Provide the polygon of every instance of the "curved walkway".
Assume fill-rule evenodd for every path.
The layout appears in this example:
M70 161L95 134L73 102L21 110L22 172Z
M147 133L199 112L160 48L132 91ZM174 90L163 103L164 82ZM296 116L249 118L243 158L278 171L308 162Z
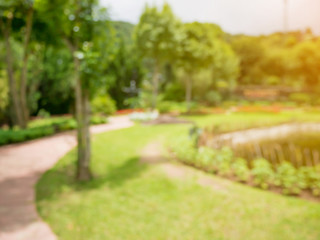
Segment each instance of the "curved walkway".
M47 224L42 221L38 215L35 204L35 195L34 186L43 173L49 169L62 157L76 145L75 132L68 132L45 138L24 143L0 147L0 240L55 240L56 237ZM92 134L130 127L134 124L126 117L111 117L109 124L94 126L90 128Z

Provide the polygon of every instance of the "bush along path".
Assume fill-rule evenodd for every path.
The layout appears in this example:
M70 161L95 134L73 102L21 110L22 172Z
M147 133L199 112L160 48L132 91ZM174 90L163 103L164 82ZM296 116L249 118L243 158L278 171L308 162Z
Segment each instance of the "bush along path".
M76 129L77 127L77 123L75 119L71 118L67 118L61 117L62 118L57 118L37 120L33 122L32 121L30 126L26 129L14 129L4 130L0 128L0 146L16 143L19 143L44 137ZM90 121L90 125L97 125L106 124L108 121L106 117L93 116ZM44 124L40 124L41 121Z
M49 169L64 155L74 147L76 146L75 132L69 132L60 134L50 137L33 141L26 143L0 147L0 240L52 240L56 238L50 229L48 225L41 220L36 211L34 186L42 174ZM91 134L100 133L113 130L131 127L133 124L126 116L110 118L110 123L91 127Z

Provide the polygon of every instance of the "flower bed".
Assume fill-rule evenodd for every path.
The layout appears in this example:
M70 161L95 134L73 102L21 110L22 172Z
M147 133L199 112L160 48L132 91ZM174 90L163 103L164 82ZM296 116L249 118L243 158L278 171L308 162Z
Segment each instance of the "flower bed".
M246 159L235 157L233 152L229 147L224 147L218 150L216 149L205 147L201 147L197 148L193 140L187 138L183 138L171 144L171 150L175 158L181 162L208 172L253 186L267 190L268 189L288 195L293 195L320 200L320 165L313 167L303 166L305 167L296 168L289 162L284 161L276 167L272 166L270 162L263 158L258 158L253 161L250 167Z
M135 112L144 112L144 110L142 109L121 109L123 110L118 110L116 113L116 115L124 115L131 114Z

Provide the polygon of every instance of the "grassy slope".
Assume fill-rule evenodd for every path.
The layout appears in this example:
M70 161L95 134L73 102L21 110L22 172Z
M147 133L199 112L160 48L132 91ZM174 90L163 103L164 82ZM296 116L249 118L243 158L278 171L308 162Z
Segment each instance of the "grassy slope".
M251 188L213 177L217 183L222 186L221 190L214 191L197 185L194 179L178 180L167 179L157 166L147 166L138 163L139 153L145 144L159 137L164 140L186 132L188 126L161 126L153 127L137 126L129 129L105 133L95 137L93 148L93 169L97 176L92 182L85 184L78 184L73 181L75 150L65 157L50 171L45 174L38 184L37 189L37 204L41 215L51 226L56 234L63 240L73 239L150 240L209 240L231 239L262 240L267 239L278 240L299 239L303 240L320 239L320 205L302 200L281 196ZM230 121L230 116L192 118L202 125L214 121ZM245 114L247 117L258 120L271 117L264 114L263 118L256 114ZM272 118L274 122L286 120L289 116ZM246 119L244 115L237 115L236 119ZM309 119L316 116L305 116Z

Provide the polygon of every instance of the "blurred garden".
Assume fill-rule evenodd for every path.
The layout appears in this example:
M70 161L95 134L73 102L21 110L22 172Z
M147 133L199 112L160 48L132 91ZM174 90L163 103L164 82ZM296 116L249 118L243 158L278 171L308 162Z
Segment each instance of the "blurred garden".
M280 32L264 35L230 34L214 23L182 22L167 3L160 6L146 5L137 24L111 19L109 10L94 0L0 0L0 169L0 215L7 210L12 194L5 191L10 184L5 184L14 169L7 170L12 162L29 167L53 158L40 144L55 139L69 139L69 135L75 136L75 142L49 164L37 171L33 185L29 186L37 211L58 239L158 240L162 239L183 240L207 239L320 240L320 51L320 38L309 29ZM15 156L25 146L33 162L26 164ZM10 224L5 225L6 216L0 217L0 234L12 232ZM10 198L1 208L1 197L7 194ZM36 170L30 168L28 174L34 175ZM40 159L36 149L45 155Z

